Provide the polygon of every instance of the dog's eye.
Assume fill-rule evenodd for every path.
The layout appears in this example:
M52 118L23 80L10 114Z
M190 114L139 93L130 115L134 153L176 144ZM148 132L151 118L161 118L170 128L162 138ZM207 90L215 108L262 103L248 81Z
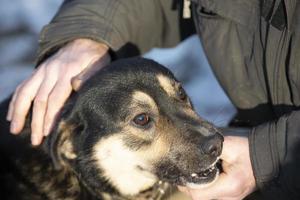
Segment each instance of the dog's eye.
M133 122L137 125L142 126L146 126L150 121L150 117L145 113L144 113L137 115L133 120Z
M180 100L185 101L187 98L187 96L183 88L181 87L183 86L179 86L178 91L178 96Z

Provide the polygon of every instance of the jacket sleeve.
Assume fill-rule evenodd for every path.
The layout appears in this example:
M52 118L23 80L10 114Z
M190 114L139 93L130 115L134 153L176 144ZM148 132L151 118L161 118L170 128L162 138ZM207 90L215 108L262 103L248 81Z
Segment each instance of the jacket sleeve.
M295 111L290 114L284 116L273 122L263 124L253 129L249 137L250 151L251 160L255 178L256 178L257 185L264 197L264 199L300 199L300 111Z
M178 11L172 9L172 0L65 0L57 13L53 19L48 25L44 27L40 35L38 57L38 62L55 51L64 44L76 38L89 38L104 43L109 46L112 51L117 51L129 44L135 47L139 53L143 53L153 47L158 46L171 46L176 44L180 38L178 16Z

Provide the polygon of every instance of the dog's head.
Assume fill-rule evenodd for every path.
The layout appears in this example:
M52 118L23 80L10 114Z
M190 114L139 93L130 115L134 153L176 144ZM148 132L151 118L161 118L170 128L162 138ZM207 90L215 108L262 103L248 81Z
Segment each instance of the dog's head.
M84 84L78 93L67 103L57 126L47 140L48 147L55 162L60 165L71 168L78 176L86 187L96 194L101 189L118 192L127 195L134 195L153 186L159 180L179 185L198 184L209 184L217 177L218 171L215 166L221 152L223 138L216 128L196 114L190 101L181 85L174 77L171 72L159 64L149 60L138 58L134 58L115 62L99 72Z

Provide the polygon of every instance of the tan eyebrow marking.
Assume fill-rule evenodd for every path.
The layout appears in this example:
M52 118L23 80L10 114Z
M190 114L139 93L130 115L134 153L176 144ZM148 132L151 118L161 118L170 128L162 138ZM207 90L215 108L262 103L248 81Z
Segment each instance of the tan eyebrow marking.
M148 105L153 109L157 109L157 105L152 97L146 93L141 91L134 91L132 96L132 100L133 104L138 103L144 103Z
M174 96L176 95L176 91L174 85L174 84L171 79L163 75L160 74L156 76L158 80L160 85L165 92L170 96Z

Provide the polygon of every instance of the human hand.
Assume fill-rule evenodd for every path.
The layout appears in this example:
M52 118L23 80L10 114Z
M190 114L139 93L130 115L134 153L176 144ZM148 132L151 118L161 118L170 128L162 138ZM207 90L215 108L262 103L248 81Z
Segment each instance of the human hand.
M244 198L254 191L256 187L255 179L254 177L250 159L248 139L246 137L230 136L226 136L223 145L223 151L221 156L222 162L223 171L215 182L210 185L206 187L202 187L198 189L193 189L185 187L179 187L179 191L180 190L190 196L194 200L209 200L213 199L224 200L239 200Z
M26 117L33 102L33 108L31 126L31 140L33 145L39 145L44 137L48 135L57 114L71 93L72 89L77 90L84 81L96 71L102 68L110 62L110 58L107 46L89 39L76 39L63 47L39 66L30 77L21 83L17 88L10 103L7 116L7 120L11 122L10 131L14 134L20 133L24 126Z

